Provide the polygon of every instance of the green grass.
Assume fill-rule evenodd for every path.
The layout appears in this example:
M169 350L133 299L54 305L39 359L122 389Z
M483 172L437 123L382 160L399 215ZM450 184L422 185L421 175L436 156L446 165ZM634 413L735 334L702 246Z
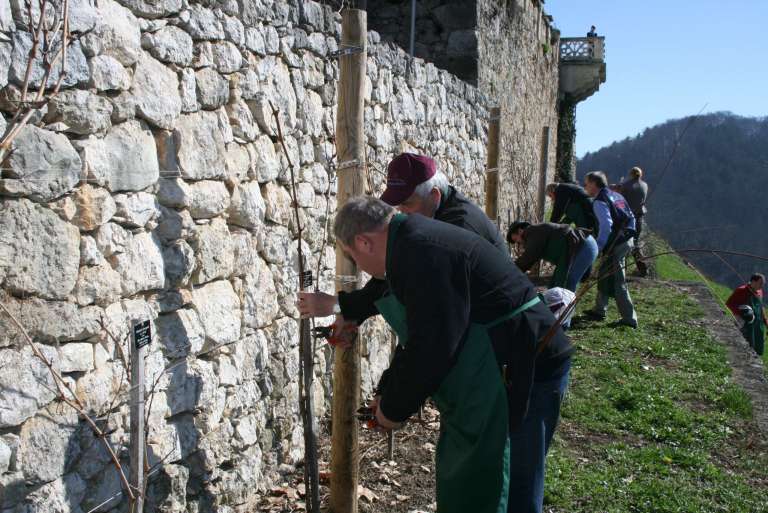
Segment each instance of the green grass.
M747 394L733 383L724 348L693 321L703 313L692 299L662 284L631 288L641 326L639 330L608 327L605 322L576 324L571 332L579 350L574 358L571 388L562 413L562 423L548 462L545 510L553 513L602 512L693 513L706 512L751 513L768 511L768 445L762 439L752 418L752 404ZM586 297L579 309L589 308L594 297Z
M711 280L696 271L693 267L682 260L677 254L670 253L658 256L654 260L657 278L664 280L676 280L700 282L706 283L709 289L720 303L723 311L730 316L733 314L724 306L732 291L732 290L726 286ZM658 236L654 234L650 234L650 244L653 248L653 254L660 254L671 250L670 246L662 239ZM765 352L763 356L764 365L768 366L768 352Z

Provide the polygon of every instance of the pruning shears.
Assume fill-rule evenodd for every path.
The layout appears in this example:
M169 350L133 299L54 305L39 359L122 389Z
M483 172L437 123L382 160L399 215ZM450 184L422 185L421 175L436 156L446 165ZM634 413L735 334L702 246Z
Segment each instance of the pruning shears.
M357 410L356 414L356 418L363 423L366 428L370 429L374 429L379 426L379 423L377 422L374 410L370 407L364 406Z
M312 335L316 338L325 338L331 346L342 345L354 341L357 336L357 327L353 325L343 328L341 332L337 332L337 324L335 323L328 326L318 326L312 329Z

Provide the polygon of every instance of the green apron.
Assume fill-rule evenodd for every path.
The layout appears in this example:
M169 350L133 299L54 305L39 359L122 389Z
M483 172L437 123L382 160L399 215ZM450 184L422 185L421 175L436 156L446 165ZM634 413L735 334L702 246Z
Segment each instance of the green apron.
M488 333L489 329L524 311L540 301L538 297L487 325L472 324L466 341L455 364L432 398L441 414L441 430L436 453L436 475L437 513L506 513L509 485L509 450L507 400L505 388ZM380 313L398 336L398 344L405 348L408 340L406 309L391 292L375 303ZM398 214L392 218L389 234L390 248L400 225L407 216ZM389 253L386 264L389 269Z
M753 310L755 318L752 323L746 323L742 329L742 333L749 342L750 346L760 355L762 355L764 351L764 325L762 303L760 299L755 295L751 293L751 300L750 305Z

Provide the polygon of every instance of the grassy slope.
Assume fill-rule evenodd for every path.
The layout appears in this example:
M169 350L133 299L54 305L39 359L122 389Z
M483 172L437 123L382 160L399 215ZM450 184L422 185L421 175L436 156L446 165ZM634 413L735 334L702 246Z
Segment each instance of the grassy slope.
M563 422L548 464L546 510L553 512L737 512L752 513L768 510L768 445L760 439L753 421L751 403L745 392L731 382L724 348L711 338L695 319L703 314L695 302L669 286L655 285L632 289L642 329L611 328L602 323L576 325L572 333L579 350L575 358L572 385L563 410ZM580 309L590 306L592 298L586 298Z

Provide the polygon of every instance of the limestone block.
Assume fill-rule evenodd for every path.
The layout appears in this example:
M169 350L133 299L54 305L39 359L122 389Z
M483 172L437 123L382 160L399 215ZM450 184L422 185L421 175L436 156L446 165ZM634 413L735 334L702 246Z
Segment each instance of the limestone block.
M53 211L24 199L0 198L0 259L3 269L1 276L4 287L19 294L33 294L52 299L65 299L74 286L80 259L79 246L80 242L77 228L61 220Z
M79 475L73 472L46 484L28 495L25 501L24 513L79 513L83 511L78 505L86 495L87 485Z
M240 97L239 90L238 93L233 99L232 97L226 107L227 112L234 136L242 139L246 141L254 141L259 133L258 127L247 104Z
M17 31L12 33L11 37L13 45L8 73L9 81L20 87L24 84L27 68L28 57L33 45L32 35L25 31ZM89 70L85 54L80 41L74 41L67 47L66 72L62 80L62 87L69 87L89 82ZM38 56L33 62L29 76L29 86L35 90L41 86L47 70L40 51ZM61 61L59 58L53 66L45 87L54 87L61 75Z
M191 203L191 195L190 186L183 180L176 178L161 179L158 183L157 199L160 204L166 207L180 209L189 207Z
M280 162L276 152L274 143L268 136L262 135L257 138L253 145L253 161L254 177L260 184L274 180L278 177L280 170Z
M179 71L180 93L183 114L184 113L195 112L200 109L197 100L195 71L189 68L185 68Z
M313 91L307 89L305 98L300 111L300 118L302 122L302 127L304 132L314 137L319 137L323 131L323 123L324 111L321 96Z
M12 456L12 451L8 444L4 440L3 438L0 438L0 474L4 474L9 470Z
M279 313L279 305L277 299L277 293L272 273L266 263L258 259L258 265L247 274L241 284L240 294L243 305L243 321L246 326L252 328L263 328L269 326L277 317Z
M204 7L199 4L191 4L188 11L183 12L180 18L183 24L183 28L191 35L194 40L219 40L224 39L225 35L223 27L221 23L216 17L213 11Z
M242 22L237 18L236 15L223 17L222 21L225 37L228 41L232 41L236 46L241 47L245 42L245 28Z
M226 74L238 71L243 66L243 59L241 54L237 47L232 43L228 41L212 43L213 63L218 71Z
M132 78L120 62L116 59L108 55L99 55L89 59L90 81L89 85L100 92L117 90L121 91L129 89L132 82Z
M88 410L101 414L109 407L118 391L123 373L122 365L110 362L82 376L76 383L75 393Z
M252 100L257 97L257 96L261 90L261 86L258 75L249 67L239 72L234 74L233 79L240 91L242 99L247 100Z
M256 72L264 86L263 91L267 102L265 107L262 101L259 107L260 113L253 112L260 124L265 123L262 127L266 133L277 133L268 105L268 101L279 107L284 128L290 130L296 126L297 116L297 100L289 69L281 60L274 57L267 57L259 61L256 67Z
M182 238L186 239L192 236L197 229L193 219L187 210L178 211L160 206L160 210L161 214L158 226L155 231L158 236L165 242L171 242Z
M47 301L36 298L20 300L9 296L2 300L7 308L19 317L23 318L26 331L36 342L51 344L62 342L83 340L101 333L98 320L102 312L100 308L92 307L79 309L72 302L56 301ZM12 322L5 318L0 320L0 347L9 346L22 346L24 338Z
M78 141L78 147L82 153L83 159L88 170L88 177L113 192L124 191L140 191L157 182L159 175L158 157L154 139L147 125L135 120L131 120L113 127L103 140L92 137L86 140Z
M136 115L136 99L129 91L124 91L110 99L113 105L112 121L113 125L134 119Z
M248 231L234 226L230 226L233 248L233 276L243 276L249 272L257 265L258 251L255 237L251 235Z
M6 178L0 179L0 192L12 196L27 196L35 201L50 201L63 195L72 190L80 180L82 164L80 157L65 136L29 125L26 125L12 143L12 151L7 162L8 171L2 173Z
M67 90L61 92L50 101L46 121L50 123L62 121L68 128L64 131L80 135L103 134L112 126L110 120L113 108L112 104L106 99L84 90Z
M152 19L165 17L180 12L185 3L181 0L162 0L158 1L148 0L121 0L123 4L127 6L133 13L144 18L148 18Z
M170 130L174 128L175 123L181 112L181 100L179 94L179 86L177 74L148 55L142 53L135 70L132 91L136 100L137 113L150 123L158 127ZM162 94L157 93L162 90Z
M94 369L94 351L93 344L86 342L70 342L72 343L63 344L60 349L60 368L62 373L75 372L86 372Z
M319 56L325 57L328 52L327 40L325 34L318 32L316 32L309 35L307 40L308 44L308 49Z
M125 251L131 238L131 234L119 225L115 223L107 223L99 228L96 234L95 239L99 251L107 258L115 254L121 253Z
M189 34L180 28L173 26L167 26L153 33L144 33L141 40L143 48L149 51L152 56L162 62L176 64L182 66L187 66L192 63L193 55L193 41Z
M151 221L157 218L160 214L159 205L153 195L145 192L140 192L129 194L118 194L114 196L116 208L115 220L130 227L141 227L145 226Z
M213 47L211 42L205 41L203 42L195 43L193 50L194 55L192 65L193 68L198 69L208 67L215 67L213 52Z
M125 66L132 66L138 59L141 54L140 31L139 24L136 18L129 10L112 0L100 0L97 9L99 16L95 29L83 38L85 48L90 56L103 55L113 57Z
M4 88L8 83L8 72L10 67L12 50L12 44L4 42L0 42L0 88Z
M195 255L193 250L187 242L183 240L177 240L163 248L163 258L165 263L166 283L166 288L182 287L188 285L195 267L196 263Z
M207 219L215 217L226 211L230 204L230 194L223 182L208 180L203 180L189 184L189 209L193 219Z
M10 349L0 350L0 367L3 371L0 375L0 389L4 390L0 397L0 428L6 428L16 426L33 416L40 409L52 401L55 397L56 386L54 380L46 366L34 355L29 347L25 347L20 350ZM39 345L38 348L46 359L52 363L54 369L58 371L59 367L58 353L55 348Z
M232 359L229 355L221 354L217 360L217 373L219 380L219 384L224 387L230 387L235 386L241 383L241 379L239 375L238 370L234 364Z
M193 290L193 307L198 314L205 330L206 339L217 345L237 340L240 336L241 324L241 318L240 301L229 281L221 280L204 285Z
M258 442L258 429L256 420L252 415L247 417L243 417L239 419L235 429L236 437L246 446L252 445Z
M130 239L125 248L124 252L113 255L110 260L114 268L120 275L123 295L130 296L142 291L163 288L165 281L164 263L159 240L154 236L148 233L140 233Z
M315 206L315 193L312 184L306 182L302 182L297 185L297 202L300 207L310 208Z
M264 34L264 30L262 26L257 27L245 27L245 44L248 49L262 57L267 55L266 46L266 42Z
M80 270L78 278L73 294L79 306L84 306L95 304L102 306L106 306L119 299L121 288L121 276L110 265L105 262L99 265L83 267Z
M104 258L99 249L94 238L87 235L82 235L80 243L80 264L88 266L98 265L104 262Z
M187 485L189 478L190 471L187 467L180 465L173 465L165 464L153 481L148 492L147 505L149 511L161 511L165 513L185 513L188 511L187 506ZM163 455L168 453L167 449L166 451L158 453Z
M6 32L10 32L15 30L15 25L13 17L13 13L11 8L11 4L9 0L0 0L0 31Z
M246 181L251 170L251 156L247 146L235 142L227 145L225 154L226 182L232 186L235 184Z
M205 340L205 331L196 312L190 309L181 309L170 314L159 316L156 322L157 330L157 341L166 358L173 360L196 354L202 350Z
M268 24L265 28L265 39L266 49L267 53L273 55L279 53L279 35L276 28Z
M264 202L266 207L265 212L265 216L268 220L284 226L289 224L293 215L292 203L290 195L286 188L276 184L272 181L264 185L263 190Z
M107 190L93 187L86 184L77 189L73 197L76 209L72 221L77 226L84 231L92 231L109 221L117 211L117 207L114 200Z
M226 175L226 169L224 164L226 145L232 138L231 130L225 111L211 112L203 111L187 115L182 115L177 126L180 141L178 151L178 157L182 176L187 179L197 180L221 178Z
M258 182L247 182L249 183L239 184L234 190L232 196L232 201L229 210L229 222L235 225L246 228L255 228L262 225L265 217L266 208Z
M204 68L195 72L195 81L198 100L203 109L215 109L226 104L229 99L229 82L213 68Z
M277 264L282 264L286 261L290 247L291 235L287 228L280 226L271 226L259 236L259 252L267 262Z
M226 222L220 218L216 218L208 225L200 226L191 242L197 260L197 264L192 277L193 283L198 284L206 283L219 278L227 278L232 274L234 262L232 247L232 242Z

